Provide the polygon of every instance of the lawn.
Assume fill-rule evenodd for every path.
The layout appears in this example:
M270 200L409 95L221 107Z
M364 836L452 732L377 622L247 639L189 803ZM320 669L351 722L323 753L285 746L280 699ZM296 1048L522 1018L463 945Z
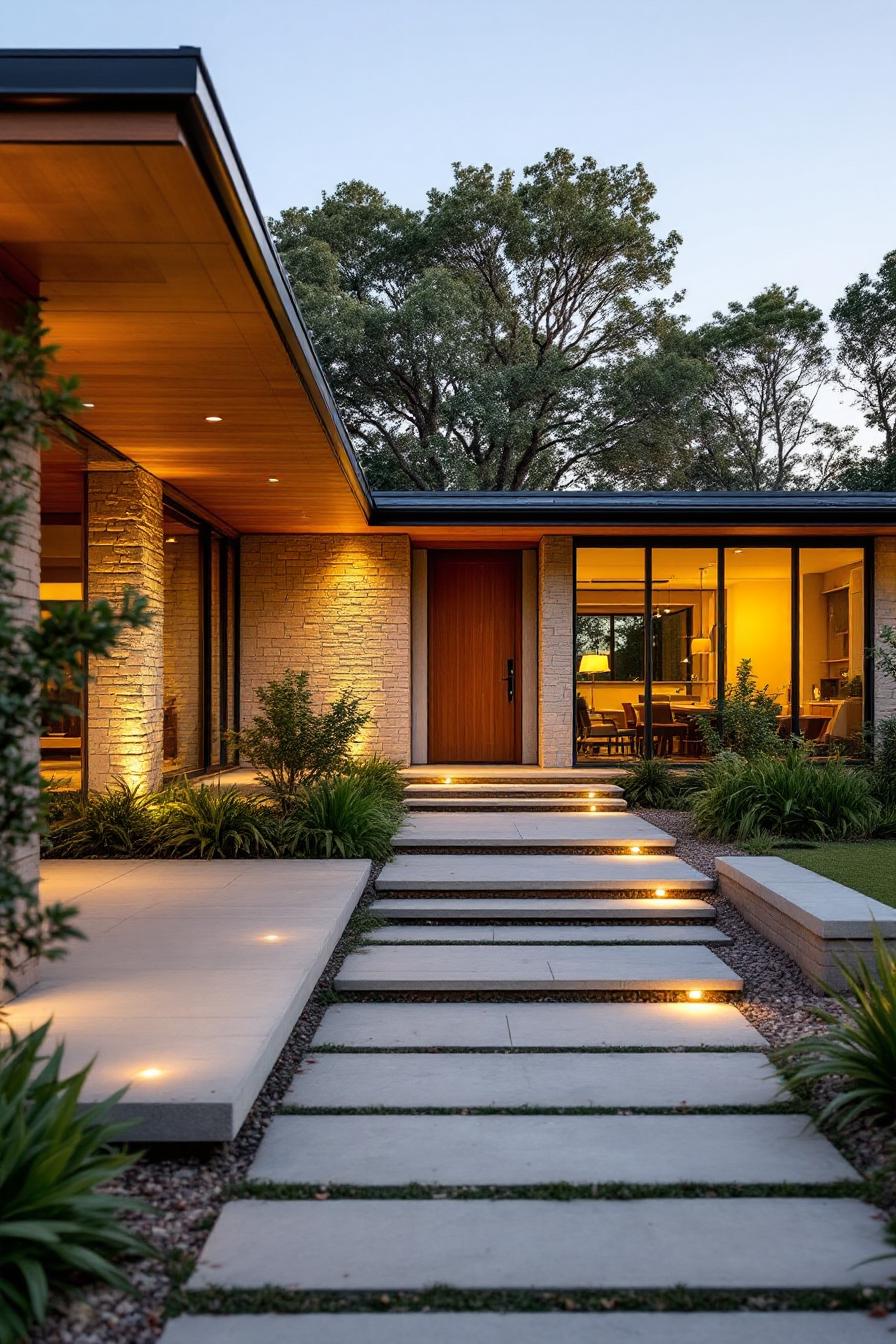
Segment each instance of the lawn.
M779 856L888 904L896 907L896 840L831 843L803 847L778 846L773 852Z

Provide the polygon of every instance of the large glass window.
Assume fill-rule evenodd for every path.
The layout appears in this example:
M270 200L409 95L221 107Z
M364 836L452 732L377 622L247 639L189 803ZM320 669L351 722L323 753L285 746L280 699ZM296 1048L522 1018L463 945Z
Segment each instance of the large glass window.
M41 555L40 598L42 612L47 613L64 604L84 602L83 552L84 494L85 456L76 446L54 436L41 459ZM43 714L40 739L41 771L57 788L78 790L81 786L85 723L83 695L69 680L59 685L47 685L43 689L50 706Z
M858 746L864 719L866 653L864 547L745 544L737 545L618 547L583 545L576 548L576 712L575 729L577 761L612 764L633 753L695 759L705 753L701 728L715 712L720 689L734 682L743 665L778 705L780 734L798 733L821 750ZM800 618L794 621L794 594Z

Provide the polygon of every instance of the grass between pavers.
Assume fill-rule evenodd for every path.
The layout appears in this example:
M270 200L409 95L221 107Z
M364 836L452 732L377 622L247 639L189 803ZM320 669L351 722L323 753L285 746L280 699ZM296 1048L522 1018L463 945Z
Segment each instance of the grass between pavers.
M830 879L850 887L872 898L896 908L896 840L869 840L856 842L790 844L775 846L770 853Z
M565 1202L577 1200L600 1201L638 1201L647 1199L750 1198L826 1198L871 1199L870 1182L844 1180L813 1184L780 1182L743 1184L700 1182L660 1184L633 1184L622 1182L587 1184L560 1182L525 1185L429 1185L412 1183L396 1185L364 1186L345 1184L275 1182L242 1180L227 1188L228 1199L263 1201L301 1201L327 1199L376 1200L546 1200Z
M177 1290L169 1301L168 1314L307 1313L453 1311L510 1312L582 1312L649 1311L708 1312L745 1310L772 1312L797 1311L894 1310L896 1299L893 1289L852 1288L817 1290L752 1290L730 1291L677 1288L653 1290L613 1289L548 1291L518 1290L464 1290L445 1285L436 1285L424 1291L350 1292L316 1292L273 1288Z

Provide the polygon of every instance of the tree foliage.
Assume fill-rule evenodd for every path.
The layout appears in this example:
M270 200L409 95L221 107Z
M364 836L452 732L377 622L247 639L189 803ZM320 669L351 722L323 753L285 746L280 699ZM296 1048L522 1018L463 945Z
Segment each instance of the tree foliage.
M315 208L291 208L271 223L272 232L370 479L376 488L505 490L605 484L642 475L645 485L657 475L632 446L640 427L657 424L702 375L687 352L657 338L675 324L659 291L670 281L679 235L657 235L653 185L642 166L603 166L559 148L521 173L455 164L453 184L446 190L432 189L425 210L401 209L374 187L359 181L343 183ZM656 435L656 455L661 458L668 441Z
M868 454L845 463L837 478L841 488L857 490L896 490L896 250L885 255L875 278L863 272L835 304L831 316L837 337L838 381L860 410L867 428L881 436Z
M14 589L13 551L39 481L27 461L28 450L45 446L47 428L80 405L74 379L49 381L53 349L47 345L37 311L31 308L17 331L0 331L0 636L0 973L4 989L12 988L15 970L32 957L54 958L62 954L65 941L75 933L72 921L75 911L59 903L41 908L35 886L22 878L15 860L23 845L31 841L39 825L39 776L33 750L44 711L55 712L40 688L65 681L81 687L86 679L86 655L107 656L124 627L147 625L151 618L145 598L128 591L118 612L103 600L86 608L76 603L61 605L35 627L23 621Z

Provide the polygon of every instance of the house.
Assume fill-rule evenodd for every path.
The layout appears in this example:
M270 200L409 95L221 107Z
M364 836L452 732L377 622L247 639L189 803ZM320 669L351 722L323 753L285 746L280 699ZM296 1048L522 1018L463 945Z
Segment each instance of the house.
M111 658L96 663L83 710L47 722L40 746L45 771L68 784L102 788L117 778L152 789L169 773L203 774L234 763L228 734L253 712L257 687L287 668L307 668L321 701L347 685L364 694L372 716L361 745L409 763L613 764L634 750L692 759L702 750L698 725L744 658L778 703L780 732L849 743L867 721L896 711L896 689L877 672L869 648L880 625L896 621L896 495L504 494L374 493L364 478L284 274L198 49L164 51L3 53L0 60L0 298L8 322L26 299L40 298L62 372L79 374L83 403L70 440L59 435L41 459L40 530L25 531L18 559L24 603L119 597L128 585L148 595L157 617L150 629L128 632Z

